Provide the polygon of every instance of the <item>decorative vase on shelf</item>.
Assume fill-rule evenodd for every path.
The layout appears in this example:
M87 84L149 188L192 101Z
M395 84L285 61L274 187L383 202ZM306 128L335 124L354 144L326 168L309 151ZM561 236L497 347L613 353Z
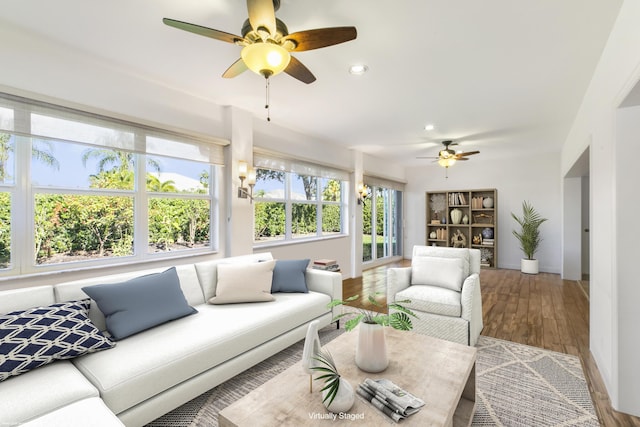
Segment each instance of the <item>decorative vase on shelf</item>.
M469 223L469 219L467 215L465 214L462 219L462 223L466 225L467 224Z
M387 352L387 348L384 327L379 324L366 323L362 322L359 326L359 333L355 356L356 364L362 371L374 373L384 371L387 367L389 363Z
M355 392L352 386L348 381L341 377L339 380L339 388L331 403L328 406L325 400L326 396L330 391L325 389L322 393L322 397L325 402L325 406L327 410L333 413L345 413L351 409L355 402Z
M432 231L429 236L430 239L436 239L437 237L437 233L434 231Z
M483 199L483 207L488 209L493 208L494 204L493 198L491 197L487 197Z
M492 239L494 236L494 232L492 228L487 227L483 229L481 233L483 238L486 239Z
M459 224L462 218L463 213L462 212L460 209L455 208L450 212L452 223L456 225Z

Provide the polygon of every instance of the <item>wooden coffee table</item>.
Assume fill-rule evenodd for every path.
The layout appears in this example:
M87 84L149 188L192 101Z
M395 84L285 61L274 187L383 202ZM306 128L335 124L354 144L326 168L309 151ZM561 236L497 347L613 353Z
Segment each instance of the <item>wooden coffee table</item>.
M332 354L342 376L350 382L354 389L366 378L387 378L397 385L425 401L425 405L419 412L400 422L399 425L412 426L470 426L475 408L475 376L476 348L470 347L414 333L387 328L386 333L390 365L385 371L375 374L359 370L355 364L355 349L358 331L346 332L325 346ZM283 372L220 412L218 419L220 427L255 426L297 426L342 423L346 425L385 426L396 424L359 396L348 414L337 414L335 420L322 404L320 392L322 381L313 381L313 392L309 393L309 377L298 362Z

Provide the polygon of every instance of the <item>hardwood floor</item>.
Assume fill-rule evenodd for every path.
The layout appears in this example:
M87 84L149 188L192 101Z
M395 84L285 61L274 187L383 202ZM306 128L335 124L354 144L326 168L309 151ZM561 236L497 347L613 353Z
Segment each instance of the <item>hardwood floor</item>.
M537 275L525 275L516 270L487 269L481 271L481 283L483 306L484 335L578 356L581 360L593 402L601 424L607 427L621 426L640 427L640 418L621 413L613 410L605 387L599 372L589 350L589 304L587 295L581 284L575 281L562 280L558 274L541 273ZM367 295L379 292L383 294L378 299L381 303L386 304L386 268L396 266L409 266L411 261L406 260L366 270L361 278L343 280L343 298L358 294L360 298L350 304L357 307L376 309L367 299Z

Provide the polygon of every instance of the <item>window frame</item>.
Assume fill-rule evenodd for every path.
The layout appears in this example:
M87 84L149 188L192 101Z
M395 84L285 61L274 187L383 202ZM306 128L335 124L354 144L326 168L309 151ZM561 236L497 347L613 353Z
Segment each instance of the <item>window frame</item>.
M15 175L12 184L0 183L0 192L8 192L11 200L10 260L7 268L0 269L0 279L50 272L74 271L88 268L112 266L214 253L218 252L219 232L220 187L222 175L216 155L222 152L223 141L204 137L198 139L193 136L123 121L0 93L0 106L13 109L12 123L0 123L0 132L12 135L14 171ZM39 140L48 140L53 142L80 144L88 148L96 145L81 141L68 140L31 134L31 113L48 115L54 118L68 119L82 124L86 116L88 125L98 123L104 126L113 125L113 130L125 126L134 130L136 151L112 147L103 147L132 153L134 157L134 176L135 182L133 190L89 188L69 188L62 186L35 185L32 181L32 145ZM35 249L35 216L36 198L37 194L131 197L133 205L133 255L102 257L90 260L66 261L49 264L37 264ZM149 219L148 210L149 200L155 197L208 201L209 219L208 244L203 247L181 249L177 251L153 252L149 250ZM208 190L207 194L172 192L151 192L146 189L146 157L180 158L200 162L209 174ZM159 137L193 146L201 145L207 149L208 161L193 159L154 152L146 154L144 150L146 137Z
M265 167L256 167L256 172L258 169L269 170L279 172L284 174L284 198L277 198L261 197L254 194L254 205L260 203L283 203L285 207L285 233L282 239L267 240L263 241L255 240L255 207L253 226L254 230L253 237L253 246L256 248L263 248L269 246L274 246L344 237L348 236L347 222L346 220L348 204L347 190L349 186L349 181L341 180L337 178L312 175L305 175L301 173L270 169ZM316 207L316 231L315 235L307 235L299 237L294 237L293 232L293 204L312 205ZM313 177L316 181L316 190L314 199L310 200L293 198L293 187L292 180L299 176L306 176ZM325 234L323 230L323 214L322 210L323 206L340 206L340 233L335 233ZM340 182L340 201L335 201L323 200L320 184L322 179L334 180Z

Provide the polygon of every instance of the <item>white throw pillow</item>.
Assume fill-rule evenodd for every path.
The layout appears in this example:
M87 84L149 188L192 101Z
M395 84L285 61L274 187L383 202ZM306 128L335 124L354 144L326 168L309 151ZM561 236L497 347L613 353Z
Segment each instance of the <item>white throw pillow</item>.
M459 258L427 257L417 257L412 260L411 281L411 285L426 285L437 286L449 289L460 292L464 279L463 260Z
M263 262L244 264L219 264L217 267L217 274L216 295L207 302L213 304L222 304L252 302L262 302L273 301L276 299L270 294L272 281L273 271L276 261L272 260Z

